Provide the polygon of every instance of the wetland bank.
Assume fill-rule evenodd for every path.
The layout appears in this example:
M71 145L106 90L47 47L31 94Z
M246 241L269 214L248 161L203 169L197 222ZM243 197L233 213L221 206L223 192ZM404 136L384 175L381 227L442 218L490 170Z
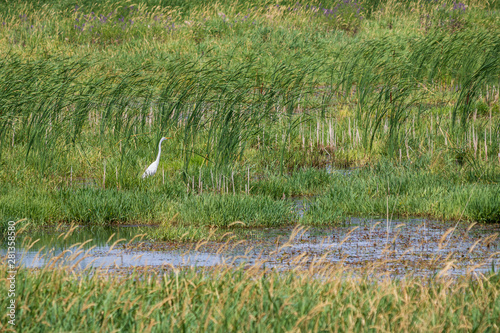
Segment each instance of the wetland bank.
M16 271L16 327L10 326L2 313L2 329L27 331L254 331L385 330L428 331L458 330L499 331L500 283L498 268L500 205L500 110L499 105L500 49L498 1L400 1L382 0L309 2L283 1L164 2L155 0L138 3L115 1L18 2L0 5L0 220L3 237L8 240L9 221L16 221L16 248L21 264ZM140 176L157 155L158 140L166 136L157 173L143 180ZM2 277L8 277L7 265L2 265ZM0 293L7 294L6 284L1 284Z

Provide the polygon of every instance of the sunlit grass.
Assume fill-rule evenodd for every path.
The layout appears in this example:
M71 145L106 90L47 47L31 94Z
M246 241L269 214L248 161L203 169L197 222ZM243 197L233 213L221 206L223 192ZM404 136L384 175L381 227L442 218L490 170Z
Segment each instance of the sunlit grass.
M16 306L16 328L22 332L115 330L162 332L166 330L203 331L217 330L230 331L235 330L256 331L266 330L343 331L392 330L403 331L440 331L444 329L494 331L498 329L500 287L498 274L450 279L445 276L451 266L444 265L434 278L407 277L401 280L390 279L369 268L356 274L340 265L326 265L317 257L311 264L300 264L290 271L276 271L263 267L263 262L247 267L237 267L222 265L211 268L165 268L159 271L149 267L132 270L116 270L98 269L77 273L69 267L35 270L20 268L17 272ZM7 293L7 283L1 283L0 292ZM2 265L1 274L6 277L8 271ZM2 298L2 303L5 308L9 298ZM305 260L300 255L297 260Z

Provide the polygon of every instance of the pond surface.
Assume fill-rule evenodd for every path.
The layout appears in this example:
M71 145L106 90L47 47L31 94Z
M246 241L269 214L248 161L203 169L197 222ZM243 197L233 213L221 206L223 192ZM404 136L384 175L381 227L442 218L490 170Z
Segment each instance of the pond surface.
M435 274L445 267L449 268L447 275L457 276L472 273L484 273L499 270L497 266L500 258L500 225L480 225L476 224L439 222L420 219L399 220L369 219L352 219L343 225L321 228L286 227L278 228L232 229L236 236L226 242L185 243L171 242L151 242L146 235L152 227L136 226L104 227L65 227L59 230L53 229L18 236L16 248L18 263L29 268L40 268L44 266L69 265L75 268L101 267L111 269L141 267L152 267L213 266L222 264L237 265L250 265L259 264L278 269L290 269L298 266L305 267L309 265L340 265L361 272L371 269L397 276L409 274L425 276ZM4 257L7 252L3 246L0 252Z
M73 227L53 228L18 236L16 258L21 265L30 268L40 268L47 265L70 265L82 269L93 267L101 267L106 268L140 266L156 266L168 263L174 265L212 266L221 263L220 256L203 253L186 252L186 250L179 249L166 252L150 250L144 251L137 251L123 250L128 245L140 246L141 242L147 240L147 230L154 227L136 226L94 227L71 226ZM7 253L6 248L2 246L0 253L3 257Z

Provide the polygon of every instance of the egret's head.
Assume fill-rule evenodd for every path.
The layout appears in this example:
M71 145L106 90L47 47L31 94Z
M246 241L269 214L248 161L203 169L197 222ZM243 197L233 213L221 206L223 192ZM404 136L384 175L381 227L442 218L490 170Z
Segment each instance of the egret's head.
M171 138L169 137L162 137L161 141L163 141Z

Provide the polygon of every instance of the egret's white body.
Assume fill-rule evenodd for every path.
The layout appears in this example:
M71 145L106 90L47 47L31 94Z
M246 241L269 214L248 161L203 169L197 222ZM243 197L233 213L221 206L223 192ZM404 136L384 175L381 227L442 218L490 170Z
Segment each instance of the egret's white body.
M156 172L159 164L161 152L161 145L164 140L168 140L167 139L166 137L162 137L159 143L158 152L157 158L156 159L145 171L142 176L143 179L150 176L153 176Z

